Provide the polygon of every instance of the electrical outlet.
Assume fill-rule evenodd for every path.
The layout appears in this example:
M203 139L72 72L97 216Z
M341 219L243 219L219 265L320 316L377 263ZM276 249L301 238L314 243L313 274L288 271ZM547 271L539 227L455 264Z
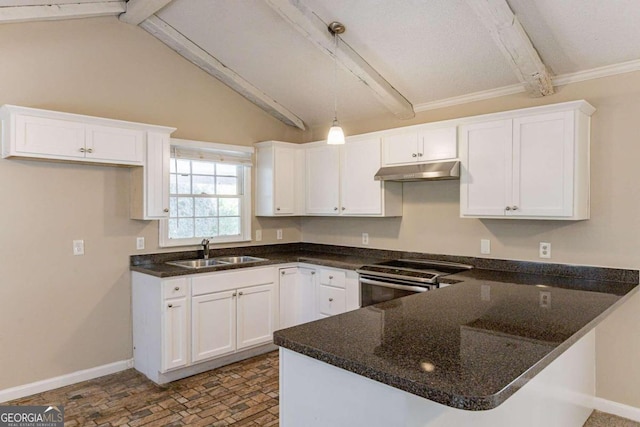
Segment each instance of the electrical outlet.
M282 240L283 238L283 230L281 229L277 229L276 235L277 240Z
M258 241L262 241L262 231L261 229L257 229L255 232L255 240Z
M539 294L539 304L541 308L550 308L551 306L551 292L547 291L541 291Z
M139 250L143 250L145 247L145 238L143 237L137 237L136 242L136 249Z
M84 255L84 241L82 240L73 240L73 254L76 256L80 255Z
M367 245L369 244L369 237L368 233L362 233L362 244Z
M539 257L542 258L551 258L551 243L544 242L540 242L539 245Z
M490 254L491 250L490 240L488 239L481 239L480 244L480 253L483 254Z

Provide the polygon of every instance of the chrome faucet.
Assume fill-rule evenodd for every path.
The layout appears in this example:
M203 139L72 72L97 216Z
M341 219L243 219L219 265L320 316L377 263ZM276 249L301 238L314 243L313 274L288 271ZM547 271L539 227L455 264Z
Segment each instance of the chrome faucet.
M203 247L203 257L204 259L208 259L209 257L209 240L205 238L206 239L203 239L201 243Z

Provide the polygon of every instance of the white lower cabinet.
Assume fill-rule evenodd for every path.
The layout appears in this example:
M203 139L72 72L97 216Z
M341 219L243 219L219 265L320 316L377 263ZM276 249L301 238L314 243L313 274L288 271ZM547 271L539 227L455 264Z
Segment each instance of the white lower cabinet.
M326 317L339 314L360 308L360 290L358 276L355 271L325 267L305 265L300 267L280 268L280 328L289 327Z
M229 363L274 349L271 336L278 323L278 293L275 285L277 269L272 267L261 267L192 275L163 279L132 271L132 299L134 355L134 367L156 383L164 383L200 372Z
M187 298L178 298L168 299L164 301L164 305L162 325L163 325L162 368L165 371L176 368L186 366L188 362L188 357L187 353L188 347L188 307Z
M285 328L294 326L311 321L316 320L316 309L315 311L317 273L315 269L302 267L280 268L279 292L280 294L280 303L279 324L280 328Z
M197 362L233 352L236 347L236 298L237 291L233 290L192 297L192 362Z
M355 271L305 264L290 267L258 267L188 275L170 278L160 278L132 271L132 296L134 367L154 382L161 384L201 372L275 349L272 343L274 330L289 327L360 308L360 292L358 275Z

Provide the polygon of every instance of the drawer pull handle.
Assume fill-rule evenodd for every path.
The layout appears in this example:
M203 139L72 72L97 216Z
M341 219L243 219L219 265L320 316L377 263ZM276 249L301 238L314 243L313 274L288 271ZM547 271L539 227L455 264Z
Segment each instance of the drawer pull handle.
M243 292L239 292L238 295L241 296L243 295Z
M175 291L179 291L180 289L177 285L174 289Z
M333 300L333 298L329 298L329 302L332 302Z
M334 278L331 274L329 277L329 280L332 280Z

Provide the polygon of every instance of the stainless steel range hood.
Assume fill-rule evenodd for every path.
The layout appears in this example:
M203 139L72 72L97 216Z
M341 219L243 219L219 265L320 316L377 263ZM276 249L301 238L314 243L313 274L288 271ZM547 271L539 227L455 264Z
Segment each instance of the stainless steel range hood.
M374 179L378 181L400 181L405 182L431 180L451 180L460 178L460 162L456 160L447 161L389 167L383 167L375 174Z

